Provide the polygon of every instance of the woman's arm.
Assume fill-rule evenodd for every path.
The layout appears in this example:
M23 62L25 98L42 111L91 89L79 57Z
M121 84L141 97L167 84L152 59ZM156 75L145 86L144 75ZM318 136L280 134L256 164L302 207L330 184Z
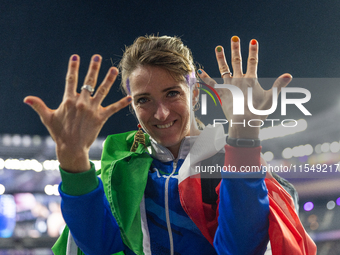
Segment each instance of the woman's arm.
M105 78L93 96L91 92L95 88L102 59L99 55L93 55L81 92L77 93L80 59L78 55L70 56L63 100L56 110L49 109L40 98L29 96L25 98L24 102L31 106L38 114L55 142L57 157L60 163L62 182L60 186L60 192L62 199L61 205L64 218L78 246L87 254L111 254L124 249L118 226L112 214L103 190L102 183L96 178L94 167L89 160L89 150L107 119L116 112L130 104L131 97L126 97L106 107L100 105L108 93L118 74L118 70L114 67L110 68Z
M268 116L265 111L271 108L274 99L280 92L282 88L288 85L292 78L290 74L283 74L276 80L270 90L264 90L257 80L258 55L259 43L253 39L249 44L249 54L247 64L247 71L243 74L242 65L242 59L240 47L240 39L235 35L231 40L231 62L233 70L232 74L226 60L223 47L221 46L216 47L215 52L220 72L223 79L223 86L228 84L229 88L217 88L217 82L201 69L198 73L203 82L215 88L221 99L223 112L229 123L228 136L233 146L227 145L226 150L225 166L233 166L237 173L222 172L222 180L219 192L219 216L218 221L219 225L215 235L214 246L219 254L263 254L269 241L268 228L269 202L267 190L264 180L265 175L261 173L261 164L260 157L261 147L257 144L259 140L260 123L254 121L248 126L248 120L264 121ZM242 173L241 167L250 166L257 170L252 173ZM252 106L247 105L248 99L249 87L252 92ZM242 148L242 143L247 144L250 148ZM237 105L235 101L243 103ZM249 110L253 108L258 111Z
M267 189L264 181L265 173L257 172L253 173L231 172L222 172L222 180L219 191L219 199L218 210L219 214L218 221L218 227L215 235L214 246L218 254L262 254L265 252L269 239L268 231L269 223L268 217L269 213L269 200L267 194ZM249 148L238 148L227 145L225 147L226 152L225 165L231 165L239 170L243 167L250 166L256 166L261 167L260 158L261 147Z

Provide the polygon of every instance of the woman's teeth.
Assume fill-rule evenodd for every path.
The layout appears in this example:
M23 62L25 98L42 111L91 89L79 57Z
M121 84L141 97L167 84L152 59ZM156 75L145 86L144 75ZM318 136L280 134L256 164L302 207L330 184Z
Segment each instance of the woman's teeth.
M157 128L164 129L162 128L167 128L171 127L174 123L174 121L171 121L173 122L163 125L157 125Z

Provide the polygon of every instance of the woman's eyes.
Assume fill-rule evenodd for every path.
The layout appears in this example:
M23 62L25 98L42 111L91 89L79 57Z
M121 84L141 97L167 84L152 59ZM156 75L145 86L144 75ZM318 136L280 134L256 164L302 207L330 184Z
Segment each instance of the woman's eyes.
M178 91L169 91L166 96L172 98L177 96L181 93ZM148 102L149 100L149 99L145 97L140 97L142 98L138 98L136 102L138 104L144 104Z
M147 102L148 101L147 98L140 98L137 100L137 104L143 104Z
M172 97L174 97L180 94L180 92L178 91L170 91L167 95L167 96Z

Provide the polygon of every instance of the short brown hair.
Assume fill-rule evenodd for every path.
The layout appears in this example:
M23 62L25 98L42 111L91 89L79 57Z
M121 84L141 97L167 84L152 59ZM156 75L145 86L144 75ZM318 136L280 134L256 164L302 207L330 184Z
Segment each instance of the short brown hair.
M122 80L121 85L123 92L127 92L126 83L128 78L137 67L146 65L157 66L161 67L169 71L176 81L185 81L186 75L195 71L195 68L191 51L188 47L184 45L180 38L176 37L148 35L150 36L138 37L131 46L126 47L126 48L119 66Z

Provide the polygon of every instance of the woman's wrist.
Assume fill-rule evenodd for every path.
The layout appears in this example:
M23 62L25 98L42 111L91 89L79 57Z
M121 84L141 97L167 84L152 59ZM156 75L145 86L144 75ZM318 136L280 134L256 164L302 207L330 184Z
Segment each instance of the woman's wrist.
M87 171L91 169L91 164L90 164L88 151L80 150L82 151L72 151L59 149L57 148L56 150L58 159L60 164L60 168L61 168L65 171L71 173L78 173Z

